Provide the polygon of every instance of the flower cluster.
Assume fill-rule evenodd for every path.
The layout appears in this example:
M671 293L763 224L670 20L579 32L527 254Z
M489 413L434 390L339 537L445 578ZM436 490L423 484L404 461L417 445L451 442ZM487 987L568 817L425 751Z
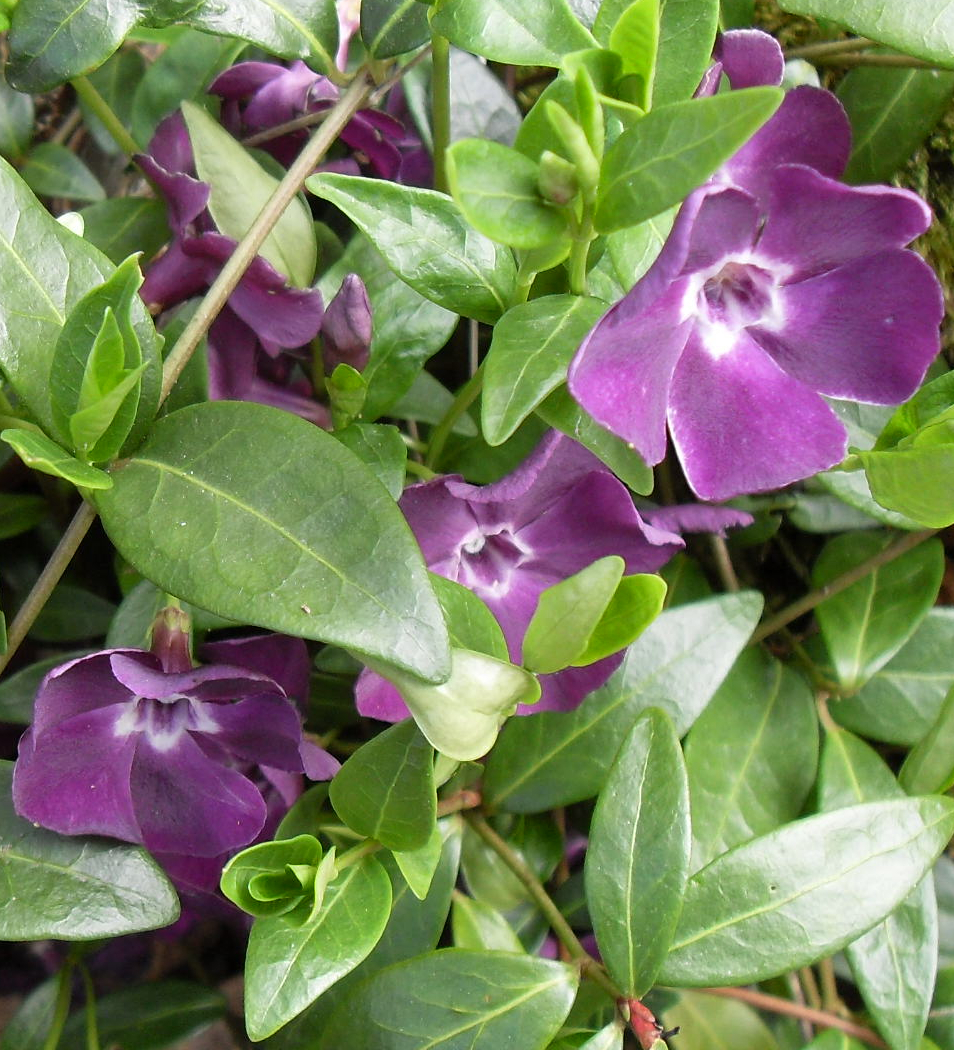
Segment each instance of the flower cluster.
M788 92L776 114L706 183L685 200L667 242L651 270L592 328L571 365L568 384L574 397L599 422L631 444L652 465L663 460L667 427L691 488L701 498L713 500L780 487L839 463L846 451L846 430L823 396L894 405L913 395L939 348L938 328L943 312L942 292L931 268L906 246L930 225L930 210L915 193L885 186L851 187L838 181L850 153L850 127L837 98L822 89L800 87ZM783 63L778 43L763 33L726 33L700 92L714 92L723 73L735 88L781 82Z

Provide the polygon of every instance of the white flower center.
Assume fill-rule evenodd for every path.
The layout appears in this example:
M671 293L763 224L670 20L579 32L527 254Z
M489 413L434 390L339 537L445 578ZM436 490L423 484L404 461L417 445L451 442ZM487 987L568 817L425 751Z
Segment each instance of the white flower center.
M509 590L514 572L533 555L532 549L518 538L515 532L506 526L499 526L492 530L477 530L462 541L457 551L458 565L457 581L481 596L498 598Z
M209 713L207 703L180 694L160 699L154 699L136 696L131 699L114 726L114 735L124 737L134 733L144 734L152 747L159 752L167 752L175 748L185 731L209 733L218 733L219 726Z

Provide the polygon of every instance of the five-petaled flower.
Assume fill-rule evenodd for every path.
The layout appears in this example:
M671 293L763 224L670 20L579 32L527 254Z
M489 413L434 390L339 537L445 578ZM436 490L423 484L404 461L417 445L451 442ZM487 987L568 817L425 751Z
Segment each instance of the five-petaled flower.
M651 464L665 456L667 426L690 486L700 498L715 500L779 487L839 463L846 451L846 430L823 396L880 404L898 404L913 395L939 348L938 328L943 312L942 292L931 268L906 246L930 225L931 211L913 192L883 186L854 188L837 181L850 155L850 127L835 96L816 88L800 87L788 92L779 110L731 160L683 203L669 238L653 267L592 329L573 360L568 377L572 395L595 419L631 444ZM781 81L782 61L778 45L766 35L751 31L724 37L718 66L736 87ZM715 91L715 76L706 77L702 92Z

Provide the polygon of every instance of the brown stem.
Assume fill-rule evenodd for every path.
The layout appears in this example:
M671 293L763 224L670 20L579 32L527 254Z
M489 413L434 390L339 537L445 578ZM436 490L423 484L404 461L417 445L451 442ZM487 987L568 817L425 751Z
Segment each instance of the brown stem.
M785 50L785 58L800 58L811 59L821 56L862 50L875 45L872 40L861 37L808 44Z
M752 989L730 987L698 989L703 993L738 1000L759 1009L808 1021L816 1026L837 1029L869 1045L887 1050L887 1044L872 1030L854 1022L843 1019L833 1014Z
M868 54L848 54L821 56L815 59L813 64L825 66L837 66L846 68L865 67L878 67L946 70L951 67L940 65L911 56L899 54L866 53Z
M748 644L756 644L817 606L823 601L839 593L860 580L876 569L891 562L935 534L937 529L906 533L874 555L823 586L811 592L766 620L754 632Z

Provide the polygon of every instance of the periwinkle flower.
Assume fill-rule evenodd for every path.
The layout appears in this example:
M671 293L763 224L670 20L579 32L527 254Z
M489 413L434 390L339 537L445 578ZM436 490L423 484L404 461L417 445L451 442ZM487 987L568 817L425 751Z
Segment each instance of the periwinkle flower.
M444 476L406 488L399 503L420 545L429 569L472 590L491 610L501 626L512 659L519 664L523 639L542 592L602 557L615 554L625 559L627 574L657 571L684 543L679 536L647 524L636 510L628 490L596 457L572 440L552 430L525 462L505 478L484 487L469 484L457 476ZM623 658L621 652L587 666L541 676L542 699L524 712L572 709L607 679ZM359 676L356 692L359 710L365 715L392 722L408 716L407 709L394 686L367 670Z
M943 310L941 291L931 267L906 246L930 225L931 211L913 192L884 186L852 187L837 181L850 152L850 128L841 106L830 92L801 86L788 93L778 111L743 148L683 204L667 242L652 269L592 328L571 365L568 382L573 396L599 422L631 444L651 464L665 456L667 426L690 486L702 499L715 500L779 487L833 466L845 456L845 428L822 396L893 405L912 396L939 348L938 329ZM723 39L721 65L734 86L780 80L782 67L778 45L763 34L748 32ZM701 91L716 89L710 75Z
M225 858L255 840L280 817L301 790L301 773L326 780L337 770L337 761L303 739L301 715L288 689L307 683L308 655L302 640L270 635L215 644L206 649L215 662L194 668L188 654L187 636L169 618L170 630L157 630L152 651L118 648L87 655L56 668L45 677L37 694L33 724L21 738L13 782L13 802L19 815L61 834L100 834L143 845L155 854L182 889L213 889Z

